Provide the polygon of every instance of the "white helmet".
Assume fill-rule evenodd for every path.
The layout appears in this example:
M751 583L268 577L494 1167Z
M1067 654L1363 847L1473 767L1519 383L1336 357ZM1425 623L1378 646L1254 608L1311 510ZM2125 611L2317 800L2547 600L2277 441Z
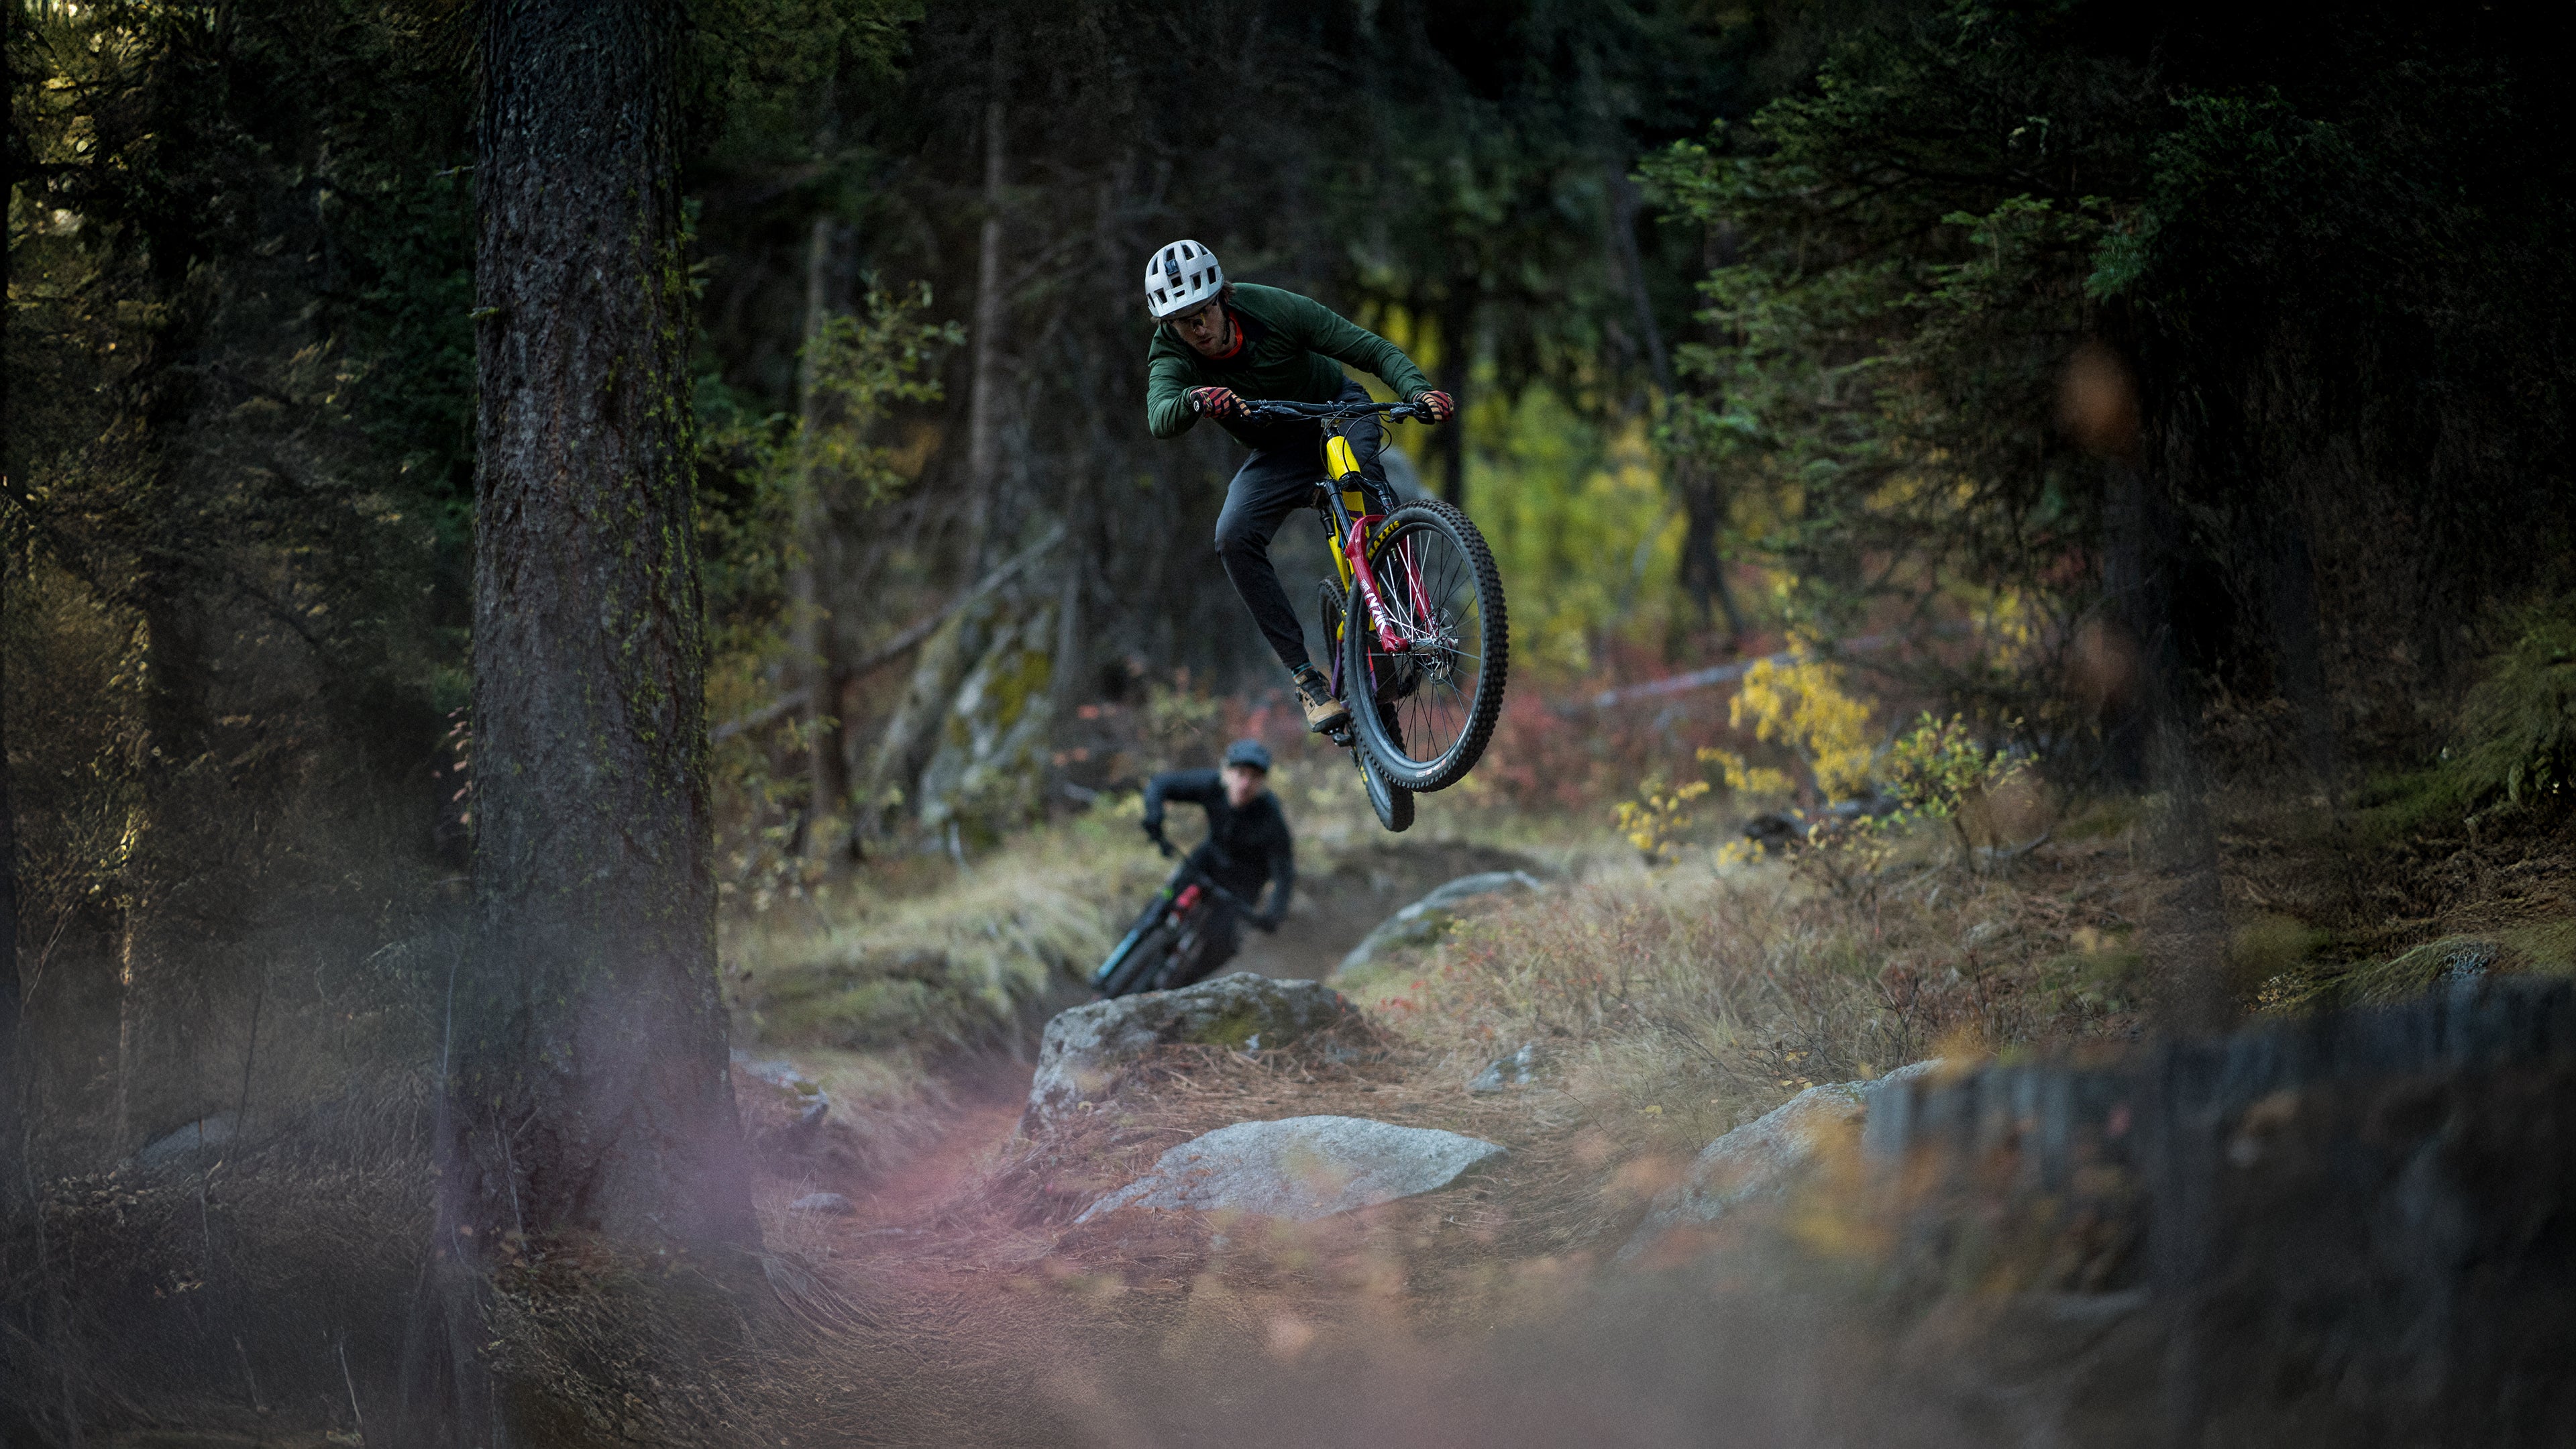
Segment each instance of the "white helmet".
M1193 240L1181 240L1165 246L1149 260L1145 283L1150 313L1157 321L1201 305L1217 295L1225 282L1221 267L1212 252Z

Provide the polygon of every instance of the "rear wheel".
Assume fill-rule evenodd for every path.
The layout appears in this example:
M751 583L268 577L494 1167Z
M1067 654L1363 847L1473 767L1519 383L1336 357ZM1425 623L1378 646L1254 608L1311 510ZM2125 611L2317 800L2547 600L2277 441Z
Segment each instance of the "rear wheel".
M1353 598L1341 656L1358 738L1390 785L1417 791L1441 790L1464 776L1479 759L1499 718L1507 675L1507 620L1499 573L1481 535L1463 513L1442 501L1424 500L1400 506L1375 532L1365 562L1386 613L1384 631L1371 627L1363 603Z
M1390 782L1374 765L1369 750L1359 746L1351 751L1370 803L1383 828L1394 834L1407 830L1415 819L1413 792ZM1318 608L1328 659L1343 660L1343 628L1346 615L1343 591L1329 580L1318 582Z
M1334 581L1326 579L1317 581L1317 608L1324 648L1322 656L1326 672L1338 675L1343 671L1343 622L1345 613L1343 591Z
M1366 748L1353 749L1353 755L1371 805L1382 826L1391 833L1401 833L1409 828L1415 817L1414 792L1389 783L1376 767Z

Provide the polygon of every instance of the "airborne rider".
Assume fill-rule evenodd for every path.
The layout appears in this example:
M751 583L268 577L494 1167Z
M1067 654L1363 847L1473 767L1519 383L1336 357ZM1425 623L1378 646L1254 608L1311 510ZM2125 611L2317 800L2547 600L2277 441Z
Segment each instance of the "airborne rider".
M1254 423L1243 415L1243 399L1307 402L1368 401L1368 394L1338 363L1369 371L1435 422L1446 421L1455 407L1396 346L1306 297L1274 287L1227 282L1214 254L1196 241L1180 240L1160 249L1149 261L1145 282L1148 310L1158 323L1149 354L1148 423L1155 438L1177 438L1204 414L1252 451L1230 483L1215 531L1215 550L1262 633L1292 675L1309 730L1325 733L1347 724L1350 713L1309 658L1301 625L1268 557L1269 544L1282 522L1308 499L1320 476L1320 429L1316 422ZM1377 509L1391 510L1395 497L1385 478L1376 429L1362 428L1349 438Z

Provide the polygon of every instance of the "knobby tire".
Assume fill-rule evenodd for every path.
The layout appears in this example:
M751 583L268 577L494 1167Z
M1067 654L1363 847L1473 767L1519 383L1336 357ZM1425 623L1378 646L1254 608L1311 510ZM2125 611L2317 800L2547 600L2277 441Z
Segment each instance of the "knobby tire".
M1392 833L1403 833L1415 822L1414 792L1390 783L1376 767L1366 747L1352 749L1353 759L1362 779L1365 794L1383 828ZM1343 591L1331 581L1318 581L1318 610L1328 658L1342 654L1346 607Z
M1508 672L1507 614L1499 572L1478 529L1460 510L1436 499L1404 503L1378 529L1365 563L1391 611L1409 613L1410 585L1400 564L1407 538L1433 539L1457 556L1431 565L1443 575L1438 582L1426 580L1434 610L1443 612L1462 586L1475 607L1475 678L1471 689L1462 690L1422 672L1420 663L1383 651L1366 620L1366 604L1354 596L1342 640L1346 688L1360 742L1390 786L1421 792L1441 790L1463 778L1479 760L1499 720ZM1406 700L1429 688L1457 696L1455 728L1445 728L1445 718L1405 721ZM1413 688L1405 696L1379 701L1380 681L1400 678L1405 670L1415 670ZM1429 757L1411 755L1406 735L1444 737ZM1452 650L1450 656L1452 673L1466 652ZM1408 622L1441 627L1442 619Z

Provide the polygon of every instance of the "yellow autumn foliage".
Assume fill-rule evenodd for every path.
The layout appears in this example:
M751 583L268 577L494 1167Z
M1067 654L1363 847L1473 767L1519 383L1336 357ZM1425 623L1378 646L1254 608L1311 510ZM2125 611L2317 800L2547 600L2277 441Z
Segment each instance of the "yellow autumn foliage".
M1787 664L1766 658L1751 665L1730 708L1730 722L1740 729L1750 725L1758 739L1790 747L1808 766L1821 793L1827 801L1864 796L1870 790L1875 752L1869 731L1873 702L1848 690L1843 666L1816 658L1802 646ZM1723 752L1710 752L1727 769L1730 788L1750 788L1754 774ZM1743 773L1748 785L1736 785L1737 774Z

